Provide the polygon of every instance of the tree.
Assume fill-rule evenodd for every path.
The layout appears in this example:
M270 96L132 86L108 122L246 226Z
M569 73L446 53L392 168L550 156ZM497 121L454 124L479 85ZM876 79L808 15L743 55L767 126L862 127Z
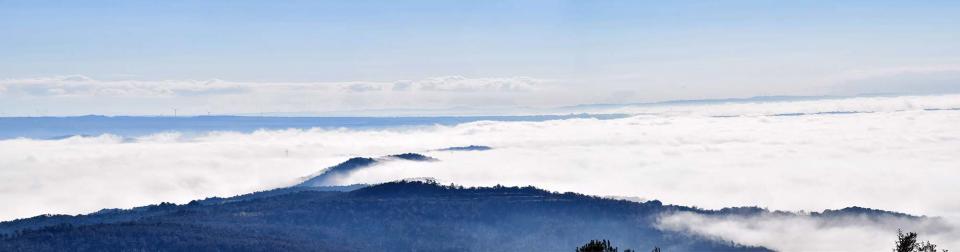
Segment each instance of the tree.
M909 232L905 233L898 229L898 238L895 244L894 252L935 252L939 251L936 249L937 245L933 244L928 241L922 242L917 242L917 233L913 232ZM942 252L948 252L948 250L942 250Z
M606 240L591 240L586 244L577 248L577 252L617 252L617 248L610 245L610 241Z
M615 247L611 246L609 241L604 239L605 240L591 240L586 244L576 249L576 252L616 252L619 250Z
M605 240L592 240L586 244L576 249L576 252L617 252L618 248L611 245L610 241L603 239ZM661 252L659 247L655 247L653 252ZM634 250L630 249L625 249L624 252L635 252Z
M894 252L914 252L918 245L916 240L917 234L913 232L909 232L905 234L900 230L898 228L898 239L895 244Z

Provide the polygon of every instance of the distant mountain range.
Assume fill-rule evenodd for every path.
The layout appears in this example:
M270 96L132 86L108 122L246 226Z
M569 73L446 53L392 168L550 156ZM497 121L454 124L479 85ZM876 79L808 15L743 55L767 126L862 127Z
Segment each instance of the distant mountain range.
M492 148L488 146L472 145L468 145L470 146L464 146L450 147L437 150L439 151L482 151L491 150Z

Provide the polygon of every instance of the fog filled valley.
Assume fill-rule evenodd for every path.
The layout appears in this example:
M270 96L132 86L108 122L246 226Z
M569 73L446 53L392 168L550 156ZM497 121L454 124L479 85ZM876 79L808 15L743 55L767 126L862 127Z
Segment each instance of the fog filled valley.
M29 249L31 236L60 232L63 243L90 234L124 234L133 237L165 237L164 233L190 229L241 246L275 246L300 251L306 246L349 247L342 250L376 250L418 247L412 236L429 234L433 242L450 242L437 250L498 250L490 244L548 250L572 248L592 239L607 239L642 252L656 245L668 251L700 250L871 251L891 249L898 229L920 233L921 238L948 248L960 248L960 186L955 182L960 173L960 95L888 96L783 100L689 102L567 108L585 116L500 120L496 118L369 127L296 125L257 130L199 129L184 134L184 127L145 134L112 133L44 138L17 137L0 140L0 201L14 203L0 205L0 219L9 221L45 214L95 214L76 217L52 216L0 223L3 233L40 229L4 244ZM374 231L348 228L373 228L377 216L395 216L399 222ZM373 237L376 232L408 232L407 238ZM438 182L391 182L411 178L429 178ZM264 238L261 244L239 243L252 237Z

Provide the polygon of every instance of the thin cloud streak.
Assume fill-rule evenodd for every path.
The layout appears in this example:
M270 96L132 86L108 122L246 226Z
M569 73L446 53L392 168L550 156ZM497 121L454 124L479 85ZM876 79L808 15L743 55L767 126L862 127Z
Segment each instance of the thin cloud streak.
M520 92L536 90L544 80L527 77L485 78L469 78L461 76L450 76L432 77L419 80L402 80L391 82L363 81L340 82L238 82L215 79L207 80L173 80L153 81L131 80L99 80L81 75L62 76L0 80L0 95L43 96L83 96L106 97L153 97L184 96L203 94L210 94L268 92L305 92L328 91L366 92L381 91L388 92L401 91L478 92Z
M454 106L493 107L518 106L520 101L537 103L536 91L548 90L548 80L529 77L470 78L462 76L449 76L433 77L416 80L325 82L243 82L214 79L208 80L168 80L156 81L134 80L100 80L80 75L13 79L0 79L0 105L10 104L0 111L2 115L36 116L38 110L52 110L52 115L80 115L93 114L116 115L165 115L174 109L179 109L179 115L230 114L273 112L325 112L351 110L402 109L436 109Z

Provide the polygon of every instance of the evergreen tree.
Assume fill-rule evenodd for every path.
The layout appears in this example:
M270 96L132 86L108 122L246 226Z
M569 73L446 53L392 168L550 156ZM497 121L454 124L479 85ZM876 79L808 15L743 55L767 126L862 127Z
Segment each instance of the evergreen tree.
M618 250L617 248L612 246L609 241L604 239L605 240L592 240L586 244L576 249L576 252L617 252Z
M937 245L933 244L928 241L922 242L917 242L917 233L913 232L903 233L902 230L898 230L898 238L895 244L894 252L938 252L937 248L936 250ZM948 252L948 250L942 250L942 252Z

